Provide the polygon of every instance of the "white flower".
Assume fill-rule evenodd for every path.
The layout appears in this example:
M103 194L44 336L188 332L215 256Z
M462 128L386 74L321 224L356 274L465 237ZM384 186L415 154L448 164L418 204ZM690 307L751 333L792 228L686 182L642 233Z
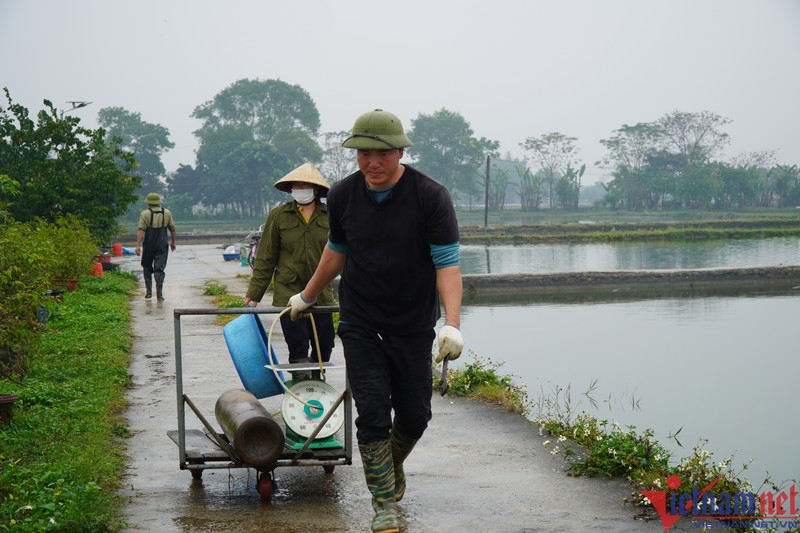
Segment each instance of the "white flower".
M550 451L551 455L555 456L560 451L558 446L555 446L551 452Z
M642 499L642 503L646 505L650 504L651 502L647 497L643 497Z
M550 443L550 440L545 440L543 443L543 444L546 448Z
M566 439L566 437L562 435L561 434L558 438L557 442L564 442Z

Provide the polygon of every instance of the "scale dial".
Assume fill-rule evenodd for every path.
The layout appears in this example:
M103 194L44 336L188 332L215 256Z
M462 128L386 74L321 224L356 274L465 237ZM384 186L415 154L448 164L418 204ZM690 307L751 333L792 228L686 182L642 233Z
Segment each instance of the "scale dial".
M325 382L316 380L307 380L293 384L290 390L296 396L312 406L305 405L290 394L285 394L282 401L282 416L287 427L302 437L309 437L339 398L339 393L332 387ZM342 426L344 422L344 410L341 403L317 435L315 439L322 439L334 435Z

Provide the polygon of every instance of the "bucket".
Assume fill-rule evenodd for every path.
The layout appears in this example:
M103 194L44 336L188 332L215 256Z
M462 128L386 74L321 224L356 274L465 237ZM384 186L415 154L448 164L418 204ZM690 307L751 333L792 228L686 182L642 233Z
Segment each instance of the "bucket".
M103 264L99 262L94 264L91 272L91 276L99 277L103 277L104 276L103 271L104 273Z
M122 256L122 245L118 243L117 244L113 244L112 248L113 252L113 256L117 257Z
M246 314L238 317L226 325L223 330L225 340L235 367L245 389L253 394L259 399L284 393L284 389L281 384L285 379L282 373L278 371L279 381L272 370L264 367L268 364L267 349L267 334L258 316L254 314ZM273 348L270 355L273 364L279 363Z

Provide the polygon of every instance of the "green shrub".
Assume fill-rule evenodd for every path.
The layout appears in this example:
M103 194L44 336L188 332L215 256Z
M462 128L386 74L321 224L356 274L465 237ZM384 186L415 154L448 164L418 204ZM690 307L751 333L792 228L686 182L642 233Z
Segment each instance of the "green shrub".
M40 223L37 234L38 242L52 247L53 252L48 261L51 277L55 279L68 280L78 280L80 276L89 274L100 253L98 244L83 221L72 215L68 215L57 220L54 224Z
M467 363L461 368L448 372L449 385L448 394L469 397L487 403L498 405L508 412L527 415L530 409L525 386L515 384L512 376L500 376L499 371L504 363L498 363L477 356L474 352L470 351L470 355L475 362ZM435 386L439 386L440 372L434 376Z
M31 358L38 348L40 328L36 315L47 300L46 291L62 283L53 280L78 280L81 276L88 275L96 262L99 249L86 224L76 217L68 215L51 224L42 220L22 224L11 220L0 226L0 377L8 378L15 376L20 379L24 376Z
M50 282L48 259L52 253L51 242L39 242L39 226L32 224L20 224L13 221L0 226L0 377L9 378L13 376L22 377L27 367L30 356L36 349L39 337L39 329L36 314L46 298L45 292Z

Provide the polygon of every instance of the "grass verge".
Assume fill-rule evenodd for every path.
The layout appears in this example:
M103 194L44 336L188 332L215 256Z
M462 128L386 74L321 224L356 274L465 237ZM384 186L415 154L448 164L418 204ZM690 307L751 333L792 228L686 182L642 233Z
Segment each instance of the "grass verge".
M473 360L462 367L448 371L448 395L466 397L486 403L500 406L506 412L519 414L525 416L529 415L530 405L527 399L526 387L515 384L513 375L501 375L500 370L504 364L480 357L470 350L469 355ZM434 391L438 390L441 380L441 366L434 374Z
M128 429L124 419L125 391L130 382L128 371L131 335L128 300L136 285L136 277L131 273L109 272L103 278L83 277L76 292L64 293L63 301L51 303L49 321L45 324L40 352L30 355L30 367L23 379L0 382L0 388L18 394L11 423L0 427L0 530L20 532L35 531L78 531L113 532L125 528L121 513L124 503L116 490L125 471L124 442Z

